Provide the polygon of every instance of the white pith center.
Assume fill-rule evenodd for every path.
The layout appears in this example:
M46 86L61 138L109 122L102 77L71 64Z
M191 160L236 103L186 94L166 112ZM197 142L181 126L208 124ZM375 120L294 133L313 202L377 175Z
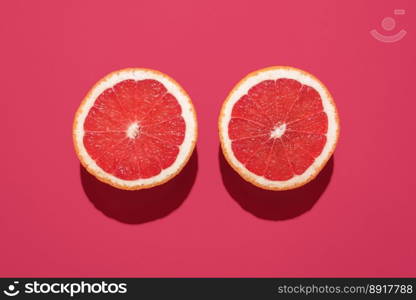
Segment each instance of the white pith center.
M138 122L133 122L128 128L126 132L127 137L131 139L136 139L139 133L140 126L139 126Z
M278 125L271 131L270 136L270 137L274 139L279 138L285 133L286 129L286 124L284 123L285 124Z

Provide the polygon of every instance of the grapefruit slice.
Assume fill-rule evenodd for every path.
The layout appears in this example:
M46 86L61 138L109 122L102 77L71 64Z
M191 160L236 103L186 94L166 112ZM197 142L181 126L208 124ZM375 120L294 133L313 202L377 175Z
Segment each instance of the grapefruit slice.
M180 85L170 77L158 71L139 68L130 68L113 72L106 76L93 86L82 102L76 113L73 126L73 137L76 153L81 163L89 172L100 180L120 189L133 190L148 188L164 183L178 174L185 165L193 152L197 137L197 123L195 111L190 98Z
M226 159L233 169L244 179L261 188L271 190L286 190L299 187L314 179L327 162L335 150L339 135L339 120L337 110L332 97L326 87L316 77L302 70L290 67L278 66L259 70L249 74L240 81L232 90L224 102L219 117L219 133L222 151Z

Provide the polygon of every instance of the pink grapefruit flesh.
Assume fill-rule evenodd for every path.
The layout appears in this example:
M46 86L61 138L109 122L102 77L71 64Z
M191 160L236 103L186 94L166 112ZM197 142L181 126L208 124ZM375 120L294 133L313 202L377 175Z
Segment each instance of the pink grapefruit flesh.
M225 157L234 169L245 179L262 188L280 190L295 188L304 184L316 176L332 154L338 137L339 128L337 111L331 96L323 84L310 74L294 68L286 67L272 67L247 75L233 90L225 101L220 115L219 128L221 143Z
M322 102L318 93L313 88L300 84L297 80L287 79L279 79L275 81L263 81L252 87L247 94L240 99L233 108L231 121L229 127L229 135L232 140L232 147L237 159L245 165L249 170L258 175L273 180L287 180L297 174L301 174L312 164L314 160L321 152L326 141L328 122L326 114L323 110Z
M183 166L193 149L196 137L196 120L190 99L178 85L165 75L156 71L144 69L126 69L113 79L105 81L108 86L100 87L96 97L89 94L77 114L74 130L76 149L85 151L77 151L81 161L94 176L117 187L129 189L135 189L148 187L162 183L177 173ZM173 90L168 91L166 84Z

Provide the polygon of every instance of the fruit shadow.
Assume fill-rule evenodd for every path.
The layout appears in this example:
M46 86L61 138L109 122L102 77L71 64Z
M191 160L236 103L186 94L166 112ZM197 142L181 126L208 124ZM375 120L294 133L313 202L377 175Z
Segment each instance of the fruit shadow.
M128 224L141 224L153 221L167 216L180 206L185 200L190 192L195 181L198 168L198 156L196 148L190 159L185 167L179 174L169 181L159 186L147 189L132 191L121 190L108 185L98 180L92 175L86 171L86 169L80 164L80 174L82 186L86 195L93 205L105 215L120 222Z
M330 159L324 168L316 178L307 184L294 190L282 191L274 191L264 190L255 186L241 178L229 165L225 159L220 147L219 152L219 157L220 167L223 183L230 196L245 210L257 217L265 220L280 221L292 219L301 215L310 210L319 199L326 189L331 179L334 166L334 156Z

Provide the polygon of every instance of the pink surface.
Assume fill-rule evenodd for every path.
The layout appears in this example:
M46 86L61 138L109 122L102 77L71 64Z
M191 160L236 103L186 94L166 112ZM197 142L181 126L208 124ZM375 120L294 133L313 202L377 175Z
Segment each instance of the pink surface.
M162 1L2 1L0 5L1 67L0 73L2 108L1 187L0 233L2 241L0 264L0 276L416 276L416 205L414 187L415 149L414 134L416 130L414 93L416 1L331 1ZM99 183L81 169L72 147L71 129L74 112L88 89L100 78L111 71L130 66L149 67L163 71L177 79L190 94L196 106L200 128L197 152L188 167L176 180L156 190L135 193L118 191ZM265 192L244 183L232 172L218 152L217 115L223 99L236 82L250 71L272 65L290 65L310 71L327 85L337 102L342 123L340 143L333 159L317 180L299 190L283 193ZM397 43L383 43L373 38L368 31L375 29L385 34L380 21L389 16L396 20L396 31L407 29L407 36ZM393 9L406 9L406 15L393 16Z

